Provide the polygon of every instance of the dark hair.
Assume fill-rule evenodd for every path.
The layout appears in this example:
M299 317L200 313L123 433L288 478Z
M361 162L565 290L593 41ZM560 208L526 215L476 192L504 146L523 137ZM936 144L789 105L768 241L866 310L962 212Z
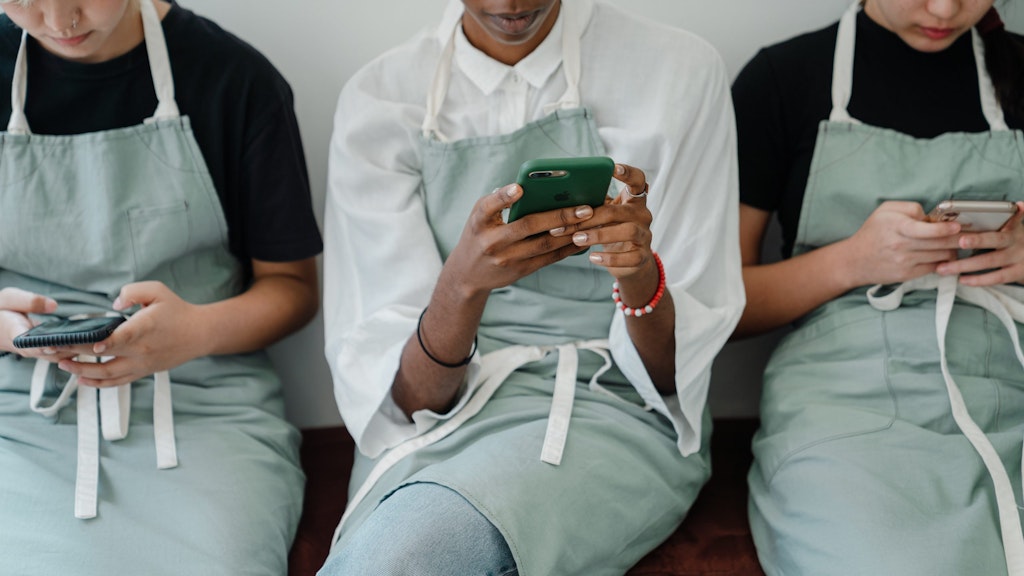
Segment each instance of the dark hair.
M982 34L984 42L986 67L990 75L1000 103L1005 111L1010 115L1017 118L1024 118L1024 42L1000 25Z

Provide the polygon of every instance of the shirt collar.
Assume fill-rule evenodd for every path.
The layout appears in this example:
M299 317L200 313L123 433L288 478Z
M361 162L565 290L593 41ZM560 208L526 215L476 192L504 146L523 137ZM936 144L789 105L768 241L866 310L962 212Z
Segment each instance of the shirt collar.
M561 11L551 31L538 47L514 66L508 66L491 58L471 44L466 37L460 25L456 28L454 61L458 67L483 93L488 95L498 88L513 71L517 73L536 89L542 87L559 67L562 60L562 47L563 11Z

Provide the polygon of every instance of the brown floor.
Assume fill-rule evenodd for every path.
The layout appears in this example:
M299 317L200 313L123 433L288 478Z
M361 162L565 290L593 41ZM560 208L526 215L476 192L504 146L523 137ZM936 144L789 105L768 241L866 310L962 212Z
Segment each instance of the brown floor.
M747 521L746 509L747 497L746 474L751 462L750 439L757 425L756 420L716 420L712 443L713 474L684 523L670 538L629 571L628 576L763 576L757 560ZM303 514L289 560L289 576L313 576L326 557L332 534L344 508L349 474L353 459L354 443L343 427L303 430L302 462L307 475L306 497Z

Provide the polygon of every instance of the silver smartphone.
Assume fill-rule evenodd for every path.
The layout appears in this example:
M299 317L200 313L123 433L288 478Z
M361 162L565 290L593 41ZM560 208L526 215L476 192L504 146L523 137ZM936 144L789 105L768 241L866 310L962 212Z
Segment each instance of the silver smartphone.
M992 231L999 230L1016 213L1016 203L1008 201L947 200L939 203L929 214L929 220L936 222L957 222L961 224L963 231L976 232Z

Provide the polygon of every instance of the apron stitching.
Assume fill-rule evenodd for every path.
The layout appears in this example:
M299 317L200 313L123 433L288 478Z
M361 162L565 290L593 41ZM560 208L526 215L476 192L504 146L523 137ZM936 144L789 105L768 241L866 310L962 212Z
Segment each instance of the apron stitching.
M885 354L881 360L882 364L882 368L887 389L893 404L893 416L886 428L890 428L895 421L900 418L900 408L898 399L889 369L890 365L889 360L892 356L891 345L888 330L888 311L881 314L880 322L882 326L882 337L885 350Z
M890 430L896 418L891 418L887 424L870 429L833 435L802 445L786 454L775 466L767 481L769 487L773 484L774 478L781 470L789 460L801 453L820 445L825 444L844 439L864 436Z
M542 134L557 148L563 152L567 155L572 156L576 156L577 154L573 152L568 150L564 147L562 142L555 140L547 130L545 125L539 125L538 127L541 134Z
M433 182L437 178L441 171L440 168L443 164L444 158L448 155L449 147L445 146L440 148L440 158L437 159L434 164L436 168L429 176L422 171L429 164L421 158L420 169L422 176L422 183L420 186L420 194L425 198L425 185ZM426 150L433 152L434 148L427 147Z
M892 384L888 368L888 359L891 355L891 351L886 323L887 313L883 313L880 320L882 327L882 338L885 350L885 354L881 360L884 377L893 407L893 414L885 425L863 430L832 435L804 444L790 451L780 459L767 479L767 483L769 487L773 484L775 476L779 473L788 461L797 455L819 445L848 438L864 436L889 430L899 417L899 403Z
M991 165L1006 169L1014 170L1017 167L1010 165L1001 163L991 159L983 153L980 147L974 138L966 138L968 143L978 154L980 160L987 164L991 164ZM988 139L991 140L994 133L990 131L988 134ZM1014 131L1019 133L1021 131Z
M817 167L816 174L819 174L831 168L832 166L843 162L850 157L858 153L873 140L879 135L873 131L869 131L865 134L862 134L862 139L855 148L851 149L840 157L832 158L825 164ZM853 131L855 126L851 124L848 130Z

